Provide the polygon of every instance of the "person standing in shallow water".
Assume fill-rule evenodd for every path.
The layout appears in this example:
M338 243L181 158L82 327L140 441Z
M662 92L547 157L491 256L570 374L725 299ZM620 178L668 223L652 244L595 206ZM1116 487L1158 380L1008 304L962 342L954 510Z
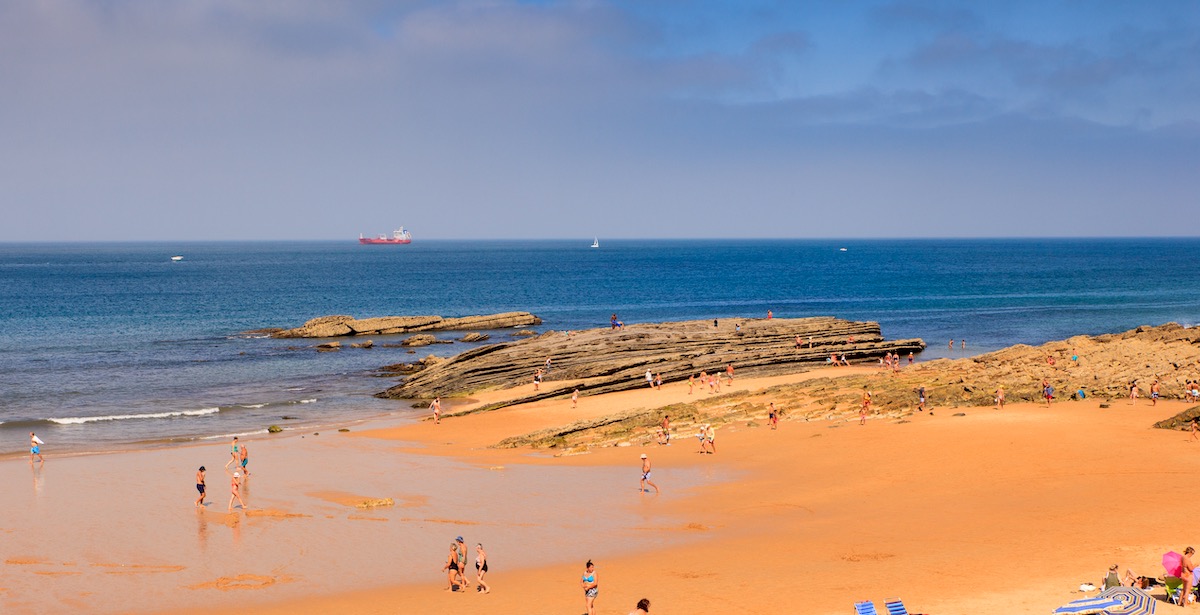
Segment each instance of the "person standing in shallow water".
M643 453L640 457L641 461L641 468L642 474L640 484L640 493L646 493L646 484L654 488L656 495L661 490L650 480L651 470L651 463L647 455Z
M595 600L598 594L598 581L593 562L589 559L585 565L585 571L581 579L581 586L585 594L585 615L595 615Z

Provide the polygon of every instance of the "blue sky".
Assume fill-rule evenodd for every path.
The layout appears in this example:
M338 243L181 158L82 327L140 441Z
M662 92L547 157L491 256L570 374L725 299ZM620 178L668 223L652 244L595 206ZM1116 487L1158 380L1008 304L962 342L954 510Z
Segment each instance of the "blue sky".
M70 1L0 2L0 195L0 241L80 240L339 239L408 226L418 238L476 238L1137 236L1194 235L1200 177L1200 5L1194 2L648 2L329 2L325 0Z

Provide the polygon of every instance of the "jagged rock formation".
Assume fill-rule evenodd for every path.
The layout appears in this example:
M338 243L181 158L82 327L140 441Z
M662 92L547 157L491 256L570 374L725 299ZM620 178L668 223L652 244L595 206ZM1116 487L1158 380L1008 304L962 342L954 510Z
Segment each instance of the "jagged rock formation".
M849 412L858 407L864 386L872 391L875 410L910 412L916 405L916 388L925 387L929 407L939 408L993 405L997 388L1004 387L1007 402L1041 402L1042 379L1055 388L1055 402L1069 401L1081 389L1089 399L1120 400L1128 397L1130 383L1136 381L1143 397L1148 397L1152 381L1159 380L1162 399L1184 399L1187 380L1200 380L1200 330L1171 323L1156 327L1143 326L1127 332L1090 337L1082 335L1036 347L1019 345L965 359L940 359L905 368L895 375L856 376L813 380L780 393L780 399L792 407L803 408L813 416L828 412ZM1149 406L1148 399L1137 403Z
M589 395L646 386L644 375L648 369L667 382L683 380L702 371L721 372L732 362L736 374L761 376L801 371L812 365L823 364L832 352L853 361L872 360L888 352L919 352L925 345L920 339L884 341L878 323L849 321L828 317L796 319L726 319L714 328L713 320L631 325L620 330L596 329L577 332L547 332L533 338L475 348L411 376L407 381L377 396L400 399L420 399L467 394L478 390L530 385L534 371L551 358L553 368L546 373L540 391L503 404L508 405L569 394L575 387ZM796 337L803 342L797 349Z
M273 338L320 338L365 335L387 335L431 331L494 329L541 325L541 319L527 312L509 312L497 314L449 318L434 315L428 316L393 316L359 319L344 315L323 316L309 320L301 327L282 330L263 329L258 332L269 332Z

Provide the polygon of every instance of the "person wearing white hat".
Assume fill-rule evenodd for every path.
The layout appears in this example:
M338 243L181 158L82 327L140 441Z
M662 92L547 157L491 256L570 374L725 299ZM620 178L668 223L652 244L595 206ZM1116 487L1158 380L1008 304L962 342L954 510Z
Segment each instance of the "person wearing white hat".
M643 453L640 457L642 466L642 474L640 484L640 492L645 493L646 491L646 484L654 488L656 495L661 490L650 480L651 468L651 463L647 455Z
M231 513L233 510L233 504L235 498L238 502L243 510L247 508L240 495L240 472L234 472L231 481L231 496L228 509Z

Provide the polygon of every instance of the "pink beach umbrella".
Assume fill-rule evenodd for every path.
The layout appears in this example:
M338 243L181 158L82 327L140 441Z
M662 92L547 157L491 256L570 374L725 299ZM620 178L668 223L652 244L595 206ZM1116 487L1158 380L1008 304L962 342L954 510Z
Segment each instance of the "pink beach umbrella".
M1173 551L1165 553L1162 557L1162 564L1168 576L1180 576L1182 569L1182 555L1176 552Z

